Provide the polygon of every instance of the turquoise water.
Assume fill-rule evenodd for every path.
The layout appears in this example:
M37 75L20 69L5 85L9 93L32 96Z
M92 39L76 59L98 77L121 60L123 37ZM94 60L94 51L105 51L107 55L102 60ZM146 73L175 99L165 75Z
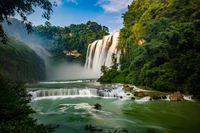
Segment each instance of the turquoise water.
M113 132L124 128L130 133L200 133L200 103L194 101L172 102L165 100L150 101L146 100L132 100L129 98L104 97L100 97L92 95L87 94L83 95L70 95L64 96L56 93L55 96L47 96L35 97L30 104L31 106L37 113L32 116L37 119L39 123L43 123L47 125L59 125L56 129L56 133L89 133L91 132L84 129L86 125L91 125L99 129L103 129L102 133L109 133L109 131ZM29 85L30 88L29 91L32 90L63 89L61 88L69 89L73 88L80 89L90 88L99 89L106 89L107 91L111 91L108 89L118 89L122 86L118 85L102 85L98 83L94 82L84 82L66 83L46 83L33 85ZM97 110L92 107L95 103L100 103L102 106L101 110Z

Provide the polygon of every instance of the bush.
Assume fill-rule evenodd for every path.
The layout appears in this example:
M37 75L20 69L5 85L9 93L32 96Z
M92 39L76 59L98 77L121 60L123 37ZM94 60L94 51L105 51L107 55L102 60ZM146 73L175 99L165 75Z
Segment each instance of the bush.
M30 98L27 93L25 85L23 82L12 82L8 80L5 80L0 77L0 92L1 96L0 101L0 120L1 118L0 127L0 132L11 133L15 132L24 133L49 133L53 132L53 128L48 127L43 125L44 124L37 124L36 120L31 117L30 115L34 113L35 111L31 109L32 108L28 105Z

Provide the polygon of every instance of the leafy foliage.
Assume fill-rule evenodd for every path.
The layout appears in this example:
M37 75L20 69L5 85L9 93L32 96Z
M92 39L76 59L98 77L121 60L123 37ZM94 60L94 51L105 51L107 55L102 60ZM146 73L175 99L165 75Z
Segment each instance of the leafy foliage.
M50 133L54 130L52 128L45 126L42 124L37 124L36 121L31 116L34 112L28 104L29 102L29 97L27 94L26 88L23 82L12 82L1 78L0 76L0 92L1 96L0 101L0 120L1 118L0 125L0 132L12 133L14 132L27 133Z
M9 27L6 23L2 23L3 28L5 32L9 35L13 36L18 39L21 40L27 44L38 44L42 46L54 56L52 57L56 60L61 60L65 59L68 61L72 61L72 62L76 61L84 63L85 61L86 54L88 45L94 41L98 39L102 39L104 35L107 35L109 30L106 26L102 26L95 22L88 21L86 24L72 24L69 26L62 27L56 26L51 26L50 24L46 24L45 26L41 25L33 27L34 32L30 33L32 34L27 34L26 26L19 21L19 20L12 18L7 19L13 24ZM76 56L66 55L65 51L71 52L76 50L78 55L79 54L82 56Z
M114 77L112 72L109 76L107 72L102 78L101 76L102 81L106 81L113 82L117 81L146 86L159 90L166 91L175 91L179 90L186 93L190 93L196 95L200 95L200 85L198 81L200 78L200 37L199 39L200 31L200 12L199 10L200 0L135 0L129 7L128 11L122 16L124 20L124 27L120 33L119 45L118 46L122 51L120 62L121 70ZM141 39L145 40L142 44L140 43Z
M101 65L101 70L102 74L106 74L104 73L108 72L109 68L107 66L103 65L102 67Z
M44 43L43 43L46 47L53 55L54 59L61 59L65 58L69 61L80 61L84 64L88 45L89 44L98 39L102 39L104 35L107 35L109 30L106 26L102 26L95 22L88 21L86 24L80 24L74 25L76 24L72 24L69 26L62 27L54 26L45 26L41 25L34 27L34 31L40 38L41 36ZM63 50L72 51L72 50L76 50L83 56L78 57L66 56L63 52Z
M1 0L0 3L0 8L1 6L0 13L0 23L3 23L1 22L6 21L9 25L12 24L8 19L9 17L13 17L17 14L15 13L19 14L22 20L22 24L23 22L26 26L28 32L30 33L32 30L32 24L31 22L27 20L27 16L35 12L35 7L39 7L44 10L44 14L43 12L42 17L48 20L50 19L50 15L51 15L53 11L52 8L52 3L48 0L16 0L10 0L4 1L6 0ZM6 36L1 25L0 26L0 37L2 42L5 43L6 43Z

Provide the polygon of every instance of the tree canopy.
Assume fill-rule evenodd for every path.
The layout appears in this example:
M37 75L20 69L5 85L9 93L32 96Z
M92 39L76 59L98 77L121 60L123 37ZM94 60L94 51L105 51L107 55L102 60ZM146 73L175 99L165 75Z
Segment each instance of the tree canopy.
M0 3L0 23L2 23L4 21L6 21L10 26L11 22L7 19L10 17L14 17L16 14L20 15L22 23L24 23L26 26L28 32L31 32L32 30L32 24L29 20L28 22L27 16L35 12L35 8L38 7L44 10L44 12L42 15L42 17L48 20L49 20L52 13L53 13L52 6L53 6L51 2L48 0L1 0ZM5 34L1 24L0 24L0 37L2 42L3 40L3 43L6 43L6 34Z
M72 24L68 26L63 27L55 26L45 26L41 25L37 26L34 27L34 32L37 36L41 37L43 41L43 45L48 49L48 51L52 53L54 59L66 59L69 61L79 61L83 63L84 63L88 45L94 41L103 38L103 36L108 35L109 30L108 27L104 26L101 25L96 22L88 21L85 25L84 23L78 24ZM68 51L68 52L76 50L82 56L76 57L70 56L66 56L66 54L62 51Z
M187 93L193 94L200 97L200 86L199 82L200 76L200 37L199 39L200 31L200 9L199 11L200 0L135 0L128 8L127 12L123 14L124 26L121 30L120 35L118 48L122 50L122 53L120 63L121 70L119 72L113 71L110 72L112 77L112 82L123 82L151 87L157 90L168 91L176 91L178 90ZM107 80L110 74L106 74L106 78ZM101 77L102 81L105 78Z
M36 112L28 105L30 98L30 97L27 93L26 87L24 83L20 82L14 82L5 79L0 76L0 95L1 93L0 102L0 120L1 118L0 125L0 132L3 133L12 133L16 132L21 133L51 133L55 130L52 127L43 125L44 124L38 124L36 120L32 118L32 114Z

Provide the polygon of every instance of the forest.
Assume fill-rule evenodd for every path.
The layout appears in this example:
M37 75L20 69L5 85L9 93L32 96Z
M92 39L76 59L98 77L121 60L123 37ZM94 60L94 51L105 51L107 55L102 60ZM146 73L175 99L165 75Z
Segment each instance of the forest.
M84 63L85 61L86 54L88 45L94 41L103 38L103 36L108 35L109 30L108 27L99 25L97 22L93 22L89 21L85 24L84 23L80 24L72 24L68 26L63 27L46 25L44 27L43 25L35 26L33 29L35 34L41 38L43 45L53 56L54 59L58 60L65 59L68 61L75 62L73 61ZM75 50L81 55L77 57L75 56L66 56L66 54L62 51L73 51Z
M128 7L128 11L123 14L122 17L124 21L124 26L121 30L119 40L118 48L121 49L122 53L119 66L120 66L120 70L114 69L113 68L106 72L99 80L101 82L115 82L128 83L143 86L146 88L152 88L161 91L180 91L186 94L193 94L196 98L200 98L200 43L200 9L199 11L200 0L136 0ZM115 61L112 65L116 65Z
M88 45L94 41L100 39L104 36L109 34L109 30L107 26L102 26L96 22L88 21L85 25L84 23L78 24L72 24L68 26L63 27L57 26L51 26L50 22L43 25L34 26L32 27L33 31L29 34L28 34L26 29L26 25L22 24L20 20L14 18L10 18L8 19L12 24L13 25L8 25L5 23L2 24L4 29L6 33L22 41L27 44L35 44L43 46L46 50L52 54L53 59L57 61L64 60L71 62L78 62L84 64ZM76 52L78 56L67 56L65 52L65 51L69 52L74 51L78 51Z
M7 44L2 44L2 42L0 42L0 77L13 80L13 81L17 80L29 82L33 82L41 80L44 80L46 77L46 71L44 61L41 57L37 55L35 51L34 51L30 48L28 46L12 37L8 36L8 39Z

